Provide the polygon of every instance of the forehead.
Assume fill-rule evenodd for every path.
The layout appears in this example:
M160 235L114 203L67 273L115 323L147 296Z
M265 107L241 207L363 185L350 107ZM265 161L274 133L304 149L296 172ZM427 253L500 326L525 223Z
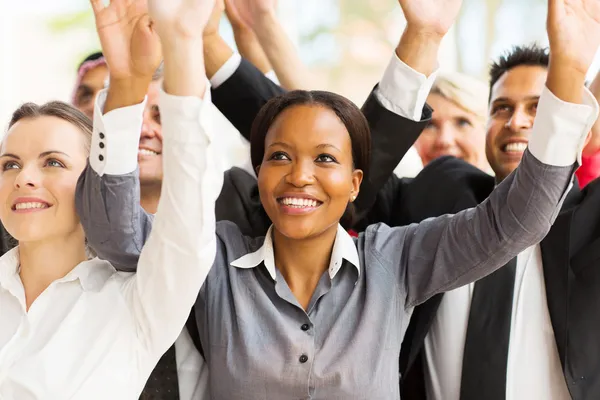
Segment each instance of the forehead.
M345 126L335 113L331 110L325 107L318 105L296 105L284 110L275 120L268 132L265 140L267 147L271 142L278 141L282 141L295 146L304 145L313 146L323 144L331 144L341 149L346 147L351 148L351 140L348 132Z
M73 156L80 155L85 157L84 144L85 144L84 133L74 125L66 121L56 117L50 116L42 116L34 118L27 118L19 121L11 127L5 136L2 142L1 151L15 154L21 157L36 156L45 151L54 150L61 151Z
M547 68L540 66L518 66L504 73L493 86L491 90L491 102L499 98L506 98L513 101L519 101L529 97L540 96L545 84L547 73Z
M427 103L432 107L434 111L432 115L432 119L449 118L456 116L466 116L475 117L475 114L464 109L454 102L446 98L441 95L436 93L431 93L427 99Z
M85 84L90 86L103 88L105 82L108 77L108 69L106 65L100 65L91 69L85 73L81 80L81 84Z

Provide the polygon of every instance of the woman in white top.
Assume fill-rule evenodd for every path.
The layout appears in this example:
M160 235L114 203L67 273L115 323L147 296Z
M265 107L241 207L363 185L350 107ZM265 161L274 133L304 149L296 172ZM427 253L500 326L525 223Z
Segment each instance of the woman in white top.
M104 150L106 134L97 128L92 140L92 126L83 114L67 104L54 102L41 106L26 104L15 112L0 149L0 219L10 234L18 240L18 246L0 258L0 399L12 400L53 399L136 399L158 360L180 334L208 270L215 254L214 221L202 221L207 213L195 205L201 196L207 207L214 207L215 198L201 192L198 182L205 168L205 161L196 157L197 149L207 147L200 123L187 129L188 134L164 135L164 181L154 229L142 253L137 274L117 272L107 261L88 258L84 234L74 206L76 182L86 164L91 145ZM113 110L103 117L115 123L101 128L140 132L144 99L127 99L120 104L112 103ZM201 77L196 83L188 81L192 93L178 93L172 82L170 55L165 56L166 68L165 88L175 94L197 94L194 105L200 110L204 110L202 98L206 89L201 50L198 56L201 62L194 72ZM161 106L176 119L181 99L161 92ZM148 38L155 37L145 10L140 9L140 32ZM137 70L137 76L124 77L131 84L148 84L151 76ZM124 112L134 116L134 124L121 123ZM167 116L164 130L172 128L172 121ZM150 46L151 55L156 57L156 48ZM201 133L195 141L190 132ZM107 106L114 96L109 90ZM106 165L105 173L110 173L110 165ZM93 4L102 7L102 0Z

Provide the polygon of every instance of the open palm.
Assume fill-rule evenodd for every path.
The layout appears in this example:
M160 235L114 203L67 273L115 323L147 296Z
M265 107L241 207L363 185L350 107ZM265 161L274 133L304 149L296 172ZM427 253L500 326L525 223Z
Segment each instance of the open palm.
M215 4L215 0L148 0L149 13L156 26L157 31L162 39L173 37L202 38L203 31L212 13Z
M548 0L548 11L547 28L552 56L568 62L583 73L587 72L593 60L600 43L600 1L596 0Z
M111 79L127 79L133 77L151 76L159 65L161 58L160 43L157 36L154 32L147 11L147 0L111 0L109 5L105 7L102 0L91 0L92 7L95 15L96 25L103 51L110 69Z
M462 0L399 0L400 5L407 21L407 25L417 30L420 30L441 36L446 34L456 19L460 10Z

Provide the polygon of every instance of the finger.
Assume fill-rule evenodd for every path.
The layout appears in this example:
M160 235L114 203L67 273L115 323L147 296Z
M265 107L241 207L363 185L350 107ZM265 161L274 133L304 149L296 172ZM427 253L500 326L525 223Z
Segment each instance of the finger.
M105 8L103 0L90 0L90 1L94 14L98 14L100 12Z

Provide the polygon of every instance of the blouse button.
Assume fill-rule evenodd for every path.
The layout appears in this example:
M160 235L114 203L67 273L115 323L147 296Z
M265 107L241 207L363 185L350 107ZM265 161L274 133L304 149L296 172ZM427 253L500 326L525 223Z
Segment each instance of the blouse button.
M310 327L309 326L308 324L304 324L301 326L301 330L304 331L308 331Z
M308 357L304 354L300 356L299 361L301 363L306 363L308 361Z

